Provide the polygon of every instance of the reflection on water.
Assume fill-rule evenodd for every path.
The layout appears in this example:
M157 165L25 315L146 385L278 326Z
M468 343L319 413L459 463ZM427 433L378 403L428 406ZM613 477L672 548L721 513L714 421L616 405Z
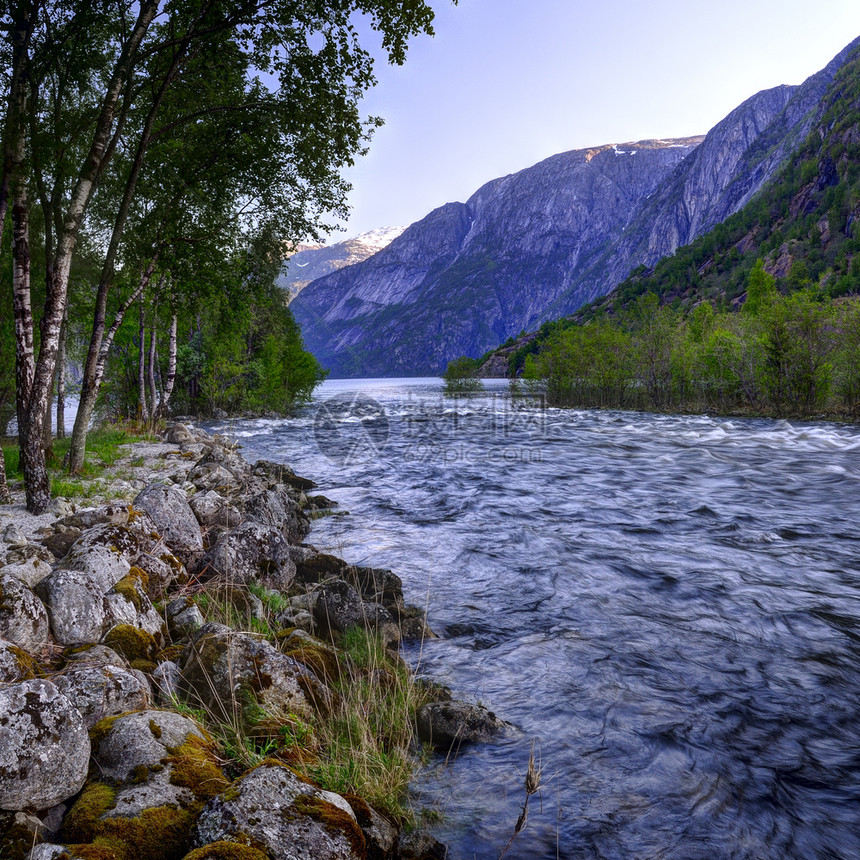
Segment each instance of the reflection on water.
M860 433L856 426L558 410L510 404L501 388L475 400L444 401L438 380L327 382L319 399L360 391L385 409L386 439L347 457L330 457L314 440L314 409L290 421L248 421L232 425L249 455L283 460L312 477L351 514L317 521L311 541L357 562L392 568L403 578L408 599L428 605L430 624L445 636L408 655L421 671L486 704L518 728L510 739L461 752L454 764L436 763L415 787L416 801L445 814L437 834L450 844L452 858L496 858L511 834L522 800L522 779L533 738L545 769L542 796L534 798L529 822L506 858L856 858L860 856ZM337 445L350 445L350 420L361 439L363 416L344 414Z

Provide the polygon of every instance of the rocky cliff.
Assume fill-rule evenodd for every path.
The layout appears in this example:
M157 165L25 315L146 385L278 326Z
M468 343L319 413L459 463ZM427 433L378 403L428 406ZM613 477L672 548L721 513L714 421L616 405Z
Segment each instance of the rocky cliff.
M737 211L762 189L817 121L824 92L860 40L855 41L823 70L798 87L782 86L756 94L730 114L706 136L604 146L557 155L523 171L486 184L465 203L449 203L413 225L385 249L362 263L314 281L292 306L309 348L335 376L411 375L439 373L450 359L463 354L476 357L509 337L544 320L560 316L611 290L639 265L651 266Z
M619 146L609 145L557 155L517 174L491 181L464 203L448 203L409 228L381 252L362 263L315 280L291 305L308 347L335 376L437 373L453 355L478 354L532 323L621 232L642 202L701 141L701 137L674 141L647 141Z

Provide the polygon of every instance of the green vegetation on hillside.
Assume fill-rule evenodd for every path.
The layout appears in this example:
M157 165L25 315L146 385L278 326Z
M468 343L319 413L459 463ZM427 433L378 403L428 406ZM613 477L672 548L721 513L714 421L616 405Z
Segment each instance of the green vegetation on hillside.
M774 279L758 265L749 278L751 291L758 280L757 304L748 303L742 313L715 309L707 300L690 312L660 303L652 292L638 298L616 317L603 316L585 324L556 330L544 342L538 355L527 356L524 377L545 382L548 401L555 405L645 409L804 416L833 415L860 418L860 299L831 301L817 288L806 288L784 297L777 292Z
M765 189L743 209L651 269L641 266L609 295L583 307L573 316L549 322L508 354L509 373L545 379L552 402L654 408L740 410L783 415L811 415L820 412L856 416L856 348L860 270L860 61L856 58L841 68L820 106L820 115L812 132Z

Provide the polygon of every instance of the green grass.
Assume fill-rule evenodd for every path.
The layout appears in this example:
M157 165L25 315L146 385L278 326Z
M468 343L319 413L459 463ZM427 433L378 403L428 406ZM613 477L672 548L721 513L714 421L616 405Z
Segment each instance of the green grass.
M114 478L131 478L131 472L106 474L118 461L128 454L127 446L136 442L156 441L156 436L141 434L131 425L106 425L90 431L87 438L85 464L79 475L70 476L62 463L71 446L71 438L55 439L53 445L53 459L48 463L52 497L92 499L98 497L117 498L120 494L110 489L110 480ZM8 481L22 480L23 476L20 466L19 448L13 441L2 445ZM143 465L144 458L136 457L130 465Z

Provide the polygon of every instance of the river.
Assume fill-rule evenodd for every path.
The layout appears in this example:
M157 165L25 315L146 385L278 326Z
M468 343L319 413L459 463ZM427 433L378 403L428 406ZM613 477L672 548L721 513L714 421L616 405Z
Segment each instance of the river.
M354 562L392 569L402 577L408 601L427 606L430 625L443 637L406 652L419 671L451 686L457 695L482 702L516 727L505 740L462 750L454 761L434 760L414 786L415 803L441 813L433 832L450 846L451 860L497 858L511 836L523 799L523 778L532 742L542 767L542 790L532 798L527 826L510 845L506 858L656 858L678 860L859 858L860 846L860 426L543 408L538 401L510 399L500 383L476 398L445 400L438 380L327 381L317 392L316 403L292 420L244 420L215 427L240 437L246 457L282 460L313 479L350 514L317 520L309 540Z

